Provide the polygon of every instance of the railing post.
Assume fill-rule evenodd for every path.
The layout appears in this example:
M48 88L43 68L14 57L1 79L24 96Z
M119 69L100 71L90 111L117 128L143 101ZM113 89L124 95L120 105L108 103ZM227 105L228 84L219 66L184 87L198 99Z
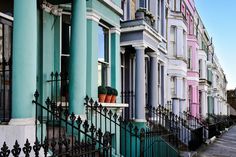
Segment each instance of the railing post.
M145 135L145 131L143 127L140 131L140 157L144 157L144 145Z

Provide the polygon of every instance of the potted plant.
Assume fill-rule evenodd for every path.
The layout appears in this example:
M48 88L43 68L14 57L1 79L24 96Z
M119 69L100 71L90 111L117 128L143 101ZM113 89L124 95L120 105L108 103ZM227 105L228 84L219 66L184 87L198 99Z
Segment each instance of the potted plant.
M103 102L102 103L104 102L106 98L107 90L105 86L99 86L98 88L98 92L99 102Z
M106 86L108 87L106 87L107 93L105 101L106 103L110 103L112 95L112 91L113 92L111 87Z
M145 8L140 8L136 11L135 16L135 18L138 19L144 19L145 18L145 14L146 10Z
M111 99L111 103L115 103L116 102L116 98L118 95L118 91L117 90L113 88L112 90L113 92L112 91L113 94Z

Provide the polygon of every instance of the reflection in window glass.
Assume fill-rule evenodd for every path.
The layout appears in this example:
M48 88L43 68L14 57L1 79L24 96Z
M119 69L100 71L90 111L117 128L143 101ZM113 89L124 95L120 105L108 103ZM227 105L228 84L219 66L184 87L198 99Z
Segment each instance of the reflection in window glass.
M99 41L98 47L99 51L98 49L98 60L104 62L109 62L109 58L108 54L109 48L109 39L108 41L109 37L108 30L104 28L101 26L99 26L98 33L98 43Z
M109 30L101 26L99 26L98 33L98 85L107 85L107 79L109 63Z

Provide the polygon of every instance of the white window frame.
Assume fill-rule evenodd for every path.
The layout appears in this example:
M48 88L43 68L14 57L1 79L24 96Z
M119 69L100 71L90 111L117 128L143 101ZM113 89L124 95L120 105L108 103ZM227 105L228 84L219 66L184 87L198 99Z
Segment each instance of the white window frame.
M109 27L104 24L100 22L97 24L103 27L108 30L108 62L102 61L98 59L97 58L98 63L105 64L107 65L107 72L106 70L107 76L107 80L106 85L109 86L111 85L111 51L110 53L111 49L111 32Z

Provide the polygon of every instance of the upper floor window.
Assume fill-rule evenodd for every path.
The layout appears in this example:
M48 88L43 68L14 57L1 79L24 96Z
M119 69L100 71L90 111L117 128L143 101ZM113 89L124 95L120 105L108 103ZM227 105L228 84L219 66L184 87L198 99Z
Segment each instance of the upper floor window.
M170 29L170 48L169 46L170 50L169 51L172 55L173 57L176 53L176 27L175 26L171 26Z
M180 12L181 10L181 0L170 0L170 7L172 11Z
M186 110L190 111L192 100L192 86L188 86L188 109Z
M202 66L203 62L201 58L199 61L199 76L201 79L203 75L202 74L202 69L203 67Z
M189 32L190 34L194 34L194 20L192 16L190 16L189 28Z
M135 19L136 7L136 2L137 4L136 0L130 0L131 5L130 3L131 10L130 8L131 12L130 15L131 13L131 19Z
M108 83L108 77L109 59L109 29L100 25L99 24L98 33L98 85L107 85Z
M150 0L139 0L139 7L142 8L147 8L145 9L150 10Z
M190 45L188 48L188 57L187 55L188 59L188 69L191 69L192 68L191 63L191 59L192 51L192 47Z
M187 34L185 30L183 30L183 50L185 60L187 57L187 51L186 53L187 49Z

